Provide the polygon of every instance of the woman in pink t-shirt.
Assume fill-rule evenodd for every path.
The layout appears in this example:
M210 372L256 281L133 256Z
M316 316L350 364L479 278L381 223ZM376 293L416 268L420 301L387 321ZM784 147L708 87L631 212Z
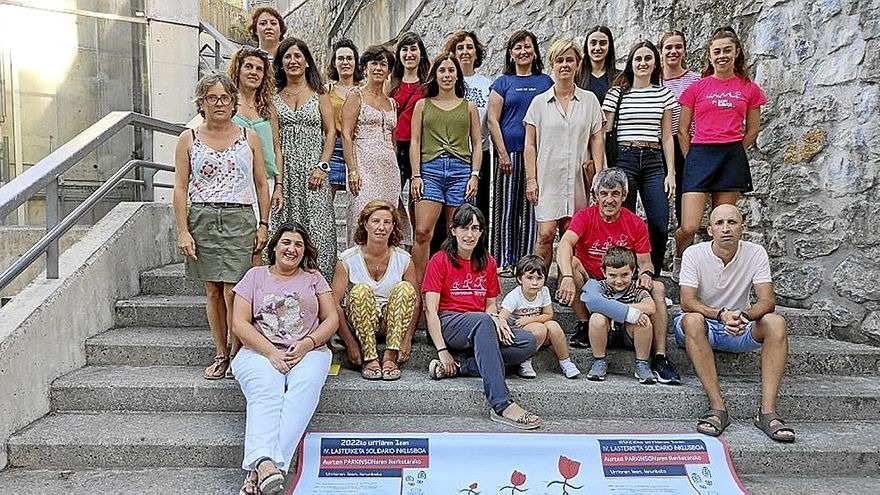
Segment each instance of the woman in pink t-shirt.
M498 317L497 298L500 294L496 261L487 252L485 244L486 220L481 211L475 206L465 203L458 208L452 216L450 233L437 253L429 261L422 286L425 302L426 321L430 338L437 349L438 357L429 363L429 376L434 379L462 376L482 377L484 393L491 408L489 419L522 429L535 429L542 425L541 419L513 402L505 380L505 366L516 366L532 356L538 347L536 337L524 329L510 328L505 320ZM456 361L450 352L451 348L457 350L473 349L473 356Z
M283 472L289 471L293 452L315 411L331 362L332 354L325 344L338 328L338 317L330 287L318 270L317 250L304 227L298 223L287 223L280 226L268 245L268 259L271 265L252 267L234 288L233 331L241 340L244 346L232 362L234 373L247 402L243 469L248 471L241 493L277 494L283 490Z
M752 181L746 150L755 144L760 127L760 107L768 101L759 86L750 80L741 41L729 26L715 30L707 45L702 79L689 86L678 100L682 106L678 132L679 143L686 158L682 186L683 191L681 224L676 234L676 256L674 260L673 279L677 281L680 270L682 253L691 244L700 224L707 201L711 194L713 207L723 204L735 204L739 193L752 191ZM692 120L696 126L692 138L689 131Z

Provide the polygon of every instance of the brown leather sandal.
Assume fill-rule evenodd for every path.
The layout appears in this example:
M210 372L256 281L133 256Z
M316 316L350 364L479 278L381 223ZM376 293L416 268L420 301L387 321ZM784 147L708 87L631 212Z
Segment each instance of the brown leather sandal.
M382 379L386 381L392 381L400 379L401 375L401 371L397 365L393 360L388 360L383 363L382 368Z
M362 366L361 377L367 380L381 380L383 377L383 371L379 365L378 359L374 359L366 362ZM371 366L373 364L376 366Z
M728 411L710 408L698 421L696 428L699 433L714 437L720 436L727 427L731 424Z
M793 428L786 425L785 421L775 411L762 413L759 407L753 421L755 426L764 432L770 438L778 442L790 443L795 441L795 432Z
M229 366L229 357L224 355L216 355L211 365L206 368L203 374L203 378L210 380L216 380L223 379Z

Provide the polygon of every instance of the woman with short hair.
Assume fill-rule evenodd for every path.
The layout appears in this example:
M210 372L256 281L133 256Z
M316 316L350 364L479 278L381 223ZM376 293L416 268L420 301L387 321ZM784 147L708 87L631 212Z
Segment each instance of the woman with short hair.
M235 296L233 330L245 345L231 364L246 401L246 419L242 468L249 472L240 493L247 494L277 494L283 491L283 474L290 471L293 453L316 409L331 364L332 354L325 344L337 330L338 318L330 288L317 269L317 250L303 224L293 223L279 226L267 248L270 266L254 266L234 288Z
M335 141L335 124L332 104L325 91L319 70L306 43L299 39L290 37L281 42L278 55L274 61L278 91L273 100L279 119L282 153L284 160L284 175L283 180L284 206L279 212L272 215L272 229L287 222L300 222L305 225L318 248L318 266L324 278L331 278L334 271L337 245L334 214L329 179L330 167L328 162L332 154Z
M418 283L410 254L399 247L402 239L401 222L394 203L378 199L367 203L360 213L354 231L354 245L340 254L332 284L340 325L339 334L345 344L349 361L354 365L362 365L362 378L369 380L397 380L402 375L399 366L409 360L413 335L415 331L420 302L416 289ZM385 348L380 364L377 343L377 334L385 334Z
M553 86L553 80L543 72L543 64L535 34L525 30L518 30L509 37L506 47L503 73L491 84L487 117L488 125L496 152L497 169L494 174L493 189L493 218L490 244L493 254L500 264L502 276L512 277L516 263L521 256L532 253L537 232L533 205L525 198L525 170L523 152L525 145L525 128L523 120L533 98Z
M205 369L203 377L210 380L233 376L228 372L230 356L234 357L241 344L235 336L228 335L232 320L233 287L252 265L253 253L261 250L266 243L269 211L269 200L261 143L258 136L232 121L238 101L238 90L228 75L215 73L202 77L196 88L194 103L205 121L194 129L188 129L180 134L175 151L175 171L173 201L179 250L185 258L187 276L204 282L206 297L206 313L216 352L213 363ZM258 204L259 224L254 217L254 203Z
M586 171L595 164L595 169L604 169L604 151L603 118L598 100L593 94L576 86L573 80L584 58L579 46L569 39L558 39L551 44L548 56L554 80L553 87L533 98L523 120L526 131L524 152L525 162L526 197L534 206L538 230L535 253L543 258L548 269L553 259L553 243L558 232L563 234L575 212L589 205L585 181Z

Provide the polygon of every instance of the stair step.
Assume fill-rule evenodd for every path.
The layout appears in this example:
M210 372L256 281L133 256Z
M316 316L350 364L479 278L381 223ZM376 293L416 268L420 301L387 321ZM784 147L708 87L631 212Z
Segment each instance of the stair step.
M114 329L89 339L86 344L88 363L93 364L145 366L158 365L209 365L215 352L208 329L193 327L128 327ZM786 372L790 377L808 374L853 375L876 374L880 369L880 348L866 345L806 336L791 336L789 340L789 356ZM720 375L760 375L760 351L740 354L716 353L716 361ZM424 370L436 354L432 345L427 344L425 333L418 331L414 338L411 361L405 366L410 369ZM633 353L622 349L608 349L607 357L611 373L631 373ZM694 374L686 352L675 345L674 339L670 335L667 345L668 356L682 374ZM544 348L535 355L532 362L539 372L543 370L556 372L558 368L557 360L549 348ZM571 359L584 371L588 370L592 360L590 349L571 349ZM338 362L346 362L343 351L339 351Z
M74 413L50 415L34 423L12 437L7 445L11 467L54 469L177 467L236 467L242 461L244 418L240 413L105 413L90 414ZM798 441L785 446L772 441L748 422L737 421L723 434L737 471L744 474L866 476L880 476L880 451L877 440L877 421L797 423ZM309 426L315 431L412 432L475 431L511 432L510 428L479 417L351 415L317 414ZM560 433L571 432L611 433L650 431L660 433L693 432L693 420L670 420L546 419L542 432Z
M0 472L0 484L7 493L27 494L31 493L77 495L93 495L97 493L118 493L121 487L125 487L125 492L143 495L166 495L170 492L178 493L225 494L237 493L245 476L241 469L231 468L159 468L126 470L122 469L93 469L59 470L15 468ZM807 493L811 495L866 494L880 494L880 478L862 477L811 477L746 474L738 477L752 495L777 495L781 493ZM290 473L285 485L289 487L294 474Z
M0 483L3 493L12 494L48 494L85 495L122 493L144 495L166 495L170 493L189 494L229 494L238 493L244 478L244 470L233 468L175 468L127 469L33 469L15 468L0 472Z
M56 380L51 389L52 411L167 411L243 412L246 403L235 380L208 381L202 378L202 367L167 366L143 367L119 366L88 366ZM569 380L555 372L540 374L537 379L510 378L508 382L515 399L544 417L575 418L695 418L705 411L706 399L698 380L689 375L681 386L639 385L631 375L610 375L605 382L592 382L585 379ZM483 416L487 410L480 378L461 378L439 381L429 380L423 370L405 370L401 379L393 382L368 381L361 378L359 372L343 369L338 376L328 377L318 408L319 412L342 414L382 414L388 411L388 404L395 404L393 413L403 415L444 415ZM874 377L804 375L783 379L779 400L779 410L789 420L865 420L880 421L880 397ZM748 417L760 402L760 379L756 377L724 377L722 385L729 409L737 416Z

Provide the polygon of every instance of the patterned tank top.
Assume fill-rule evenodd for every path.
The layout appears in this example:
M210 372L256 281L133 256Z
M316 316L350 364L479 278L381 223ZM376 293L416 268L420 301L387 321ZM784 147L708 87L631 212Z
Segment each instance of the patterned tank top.
M247 140L246 130L240 127L241 133L240 137L224 150L220 151L215 150L201 141L196 132L192 130L193 142L189 151L190 171L188 194L190 203L202 203L207 202L253 204L257 201L253 173L253 154Z

